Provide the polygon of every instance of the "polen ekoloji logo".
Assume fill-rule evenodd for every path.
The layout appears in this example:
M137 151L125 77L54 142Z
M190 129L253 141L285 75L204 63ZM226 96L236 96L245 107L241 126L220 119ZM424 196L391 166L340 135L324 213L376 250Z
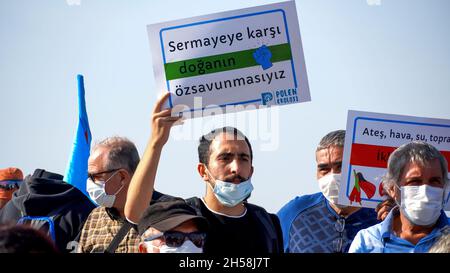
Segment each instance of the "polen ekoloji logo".
M262 103L263 105L267 105L268 103L269 102L273 100L273 94L270 92L265 92L261 94L262 99Z

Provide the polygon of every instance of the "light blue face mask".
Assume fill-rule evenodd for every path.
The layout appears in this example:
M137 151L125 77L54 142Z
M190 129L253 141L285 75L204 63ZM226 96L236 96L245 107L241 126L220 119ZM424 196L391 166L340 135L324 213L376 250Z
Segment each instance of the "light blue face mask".
M253 186L251 182L251 177L249 179L238 184L223 181L215 179L215 184L214 188L209 184L213 191L216 197L223 206L229 207L233 207L237 205L249 196L253 190Z

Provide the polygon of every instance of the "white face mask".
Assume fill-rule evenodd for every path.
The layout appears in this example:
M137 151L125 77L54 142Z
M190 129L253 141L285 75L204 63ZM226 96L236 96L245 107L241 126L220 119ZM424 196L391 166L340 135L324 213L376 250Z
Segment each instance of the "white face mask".
M347 206L340 205L338 204L339 190L341 178L341 174L337 174L331 173L324 176L318 180L320 189L323 194L328 201L334 205L339 208L343 208Z
M152 242L145 242L145 244L149 247L158 248L160 253L203 253L203 249L196 246L190 240L186 240L180 247L170 247L165 244L159 247L153 245Z
M118 172L116 171L112 176L105 181L98 181L98 184L93 182L90 178L87 181L87 191L90 197L97 205L109 208L113 207L113 206L116 196L124 186L123 184L115 194L111 195L106 194L105 190L105 186L108 181Z
M400 188L401 194L401 200L400 209L409 221L414 224L420 226L429 226L435 223L439 218L443 206L444 190L443 188L434 187L427 185L422 185L420 186L404 186Z

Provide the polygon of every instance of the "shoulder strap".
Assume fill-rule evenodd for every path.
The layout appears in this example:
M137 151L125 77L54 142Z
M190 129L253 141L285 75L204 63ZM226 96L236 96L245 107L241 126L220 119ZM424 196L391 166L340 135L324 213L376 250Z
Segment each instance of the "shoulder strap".
M116 234L111 242L107 248L104 252L105 253L114 253L119 245L120 243L129 231L133 225L134 224L132 224L125 220L124 224L121 227L117 234Z
M201 210L201 206L200 202L201 202L200 198L196 197L192 197L190 198L185 200L187 204L191 206L191 207L195 209L197 215L202 216Z

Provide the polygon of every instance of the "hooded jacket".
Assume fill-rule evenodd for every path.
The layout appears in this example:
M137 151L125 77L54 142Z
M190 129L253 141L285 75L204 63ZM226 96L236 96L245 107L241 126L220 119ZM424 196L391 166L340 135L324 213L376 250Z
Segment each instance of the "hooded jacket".
M36 169L33 175L27 176L21 186L13 195L12 199L0 211L0 224L16 224L19 219L23 216L49 216L58 215L55 219L55 243L58 249L62 252L68 252L77 246L71 246L70 242L75 241L82 228L84 223L88 216L95 206L84 194L75 187L63 181L63 176L40 169Z

